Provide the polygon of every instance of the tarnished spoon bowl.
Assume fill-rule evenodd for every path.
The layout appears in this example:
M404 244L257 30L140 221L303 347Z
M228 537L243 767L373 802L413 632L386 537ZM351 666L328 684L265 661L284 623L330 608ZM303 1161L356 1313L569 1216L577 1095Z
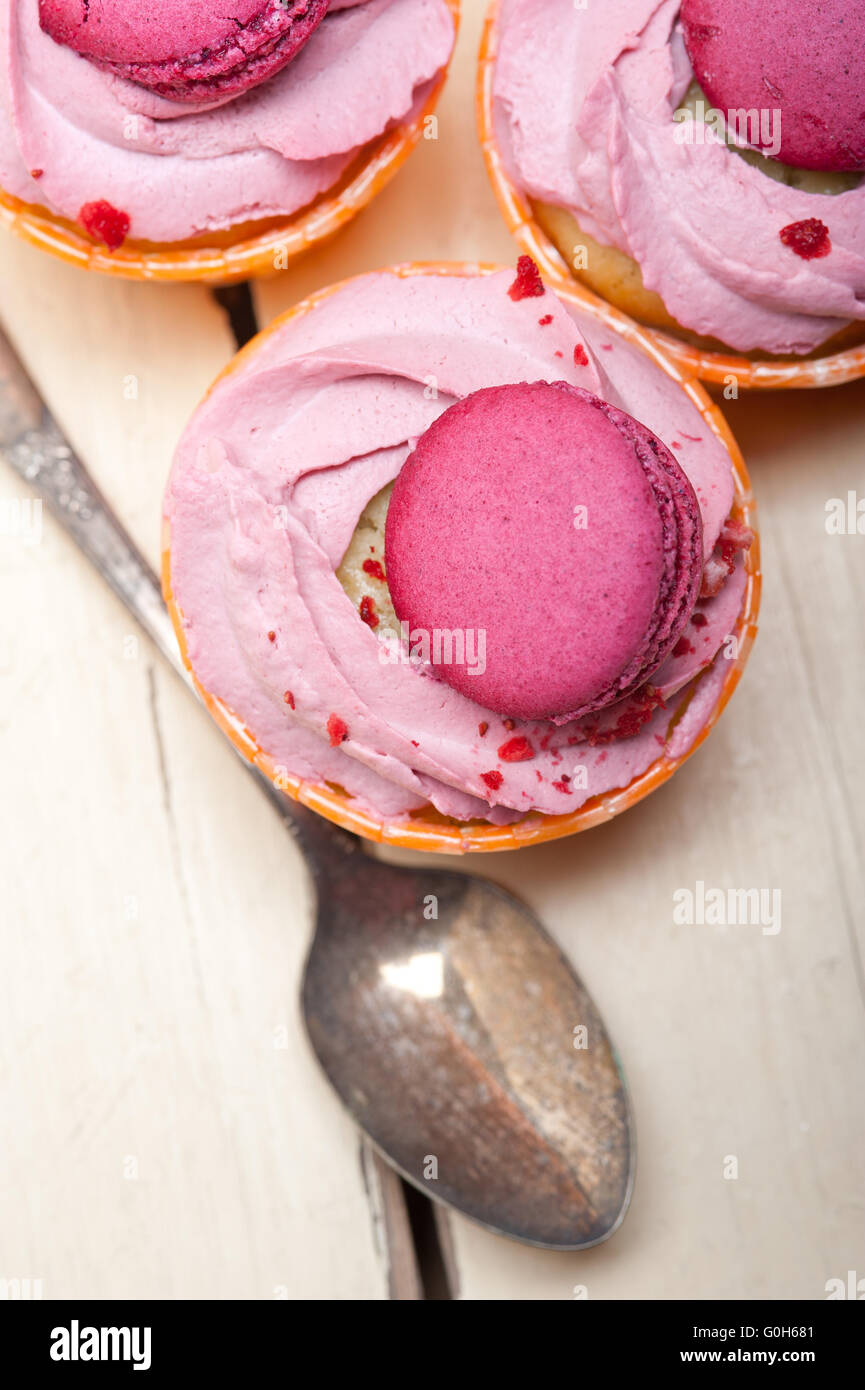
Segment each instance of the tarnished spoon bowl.
M633 1181L634 1149L627 1094L611 1043L593 1001L563 955L524 906L490 882L435 868L392 868L346 846L319 876L318 923L303 982L303 1008L311 1042L325 1073L358 1124L411 1182L491 1229L539 1245L575 1250L609 1237L625 1215Z

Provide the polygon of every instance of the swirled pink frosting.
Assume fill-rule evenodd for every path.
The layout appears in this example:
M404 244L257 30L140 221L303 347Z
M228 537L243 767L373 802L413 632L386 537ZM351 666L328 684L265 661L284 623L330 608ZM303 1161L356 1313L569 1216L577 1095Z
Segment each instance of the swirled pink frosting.
M494 91L495 122L503 157L514 182L531 196L570 210L588 235L633 257L640 265L646 287L658 292L674 317L694 332L716 337L738 349L803 354L813 350L851 321L865 319L865 185L831 196L794 189L772 179L721 143L685 142L673 116L693 76L677 20L680 0L627 0L577 7L572 0L502 0ZM816 218L828 228L831 253L805 260L779 238L783 227Z
M665 750L673 755L686 751L706 723L728 669L725 639L735 628L746 581L740 556L716 597L699 602L685 640L651 678L656 696L643 691L597 715L558 726L546 721L505 721L445 684L428 666L382 663L381 638L364 622L335 575L365 505L399 471L418 435L450 404L481 387L519 381L567 380L633 413L673 448L699 499L708 559L728 516L734 491L729 456L685 393L642 353L559 301L552 293L515 302L508 295L512 272L472 277L400 276L385 272L357 279L273 332L239 369L219 383L192 419L179 445L166 494L173 592L182 617L189 658L199 682L233 712L277 766L294 776L340 784L367 813L396 817L428 802L453 817L511 821L531 809L561 814L599 793L627 785ZM534 756L519 763L498 759L498 747L519 737L530 740ZM516 584L519 577L503 573L502 584Z
M132 240L175 242L251 220L292 214L334 184L361 147L412 111L449 58L455 36L452 16L443 0L338 0L298 56L268 81L239 97L193 111L99 68L54 41L39 27L37 0L0 0L0 184L9 194L75 221L84 205L104 201L128 215Z

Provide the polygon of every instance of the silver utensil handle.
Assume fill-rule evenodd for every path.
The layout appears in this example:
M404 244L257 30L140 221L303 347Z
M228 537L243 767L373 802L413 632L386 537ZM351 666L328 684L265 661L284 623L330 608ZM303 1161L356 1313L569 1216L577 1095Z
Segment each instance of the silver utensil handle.
M194 691L193 682L183 663L156 574L140 552L46 408L10 342L0 328L0 453L28 486L32 487L104 578L186 685ZM324 871L335 852L341 856L360 847L356 837L324 820L320 815L294 802L238 753L240 759L296 837L316 874Z

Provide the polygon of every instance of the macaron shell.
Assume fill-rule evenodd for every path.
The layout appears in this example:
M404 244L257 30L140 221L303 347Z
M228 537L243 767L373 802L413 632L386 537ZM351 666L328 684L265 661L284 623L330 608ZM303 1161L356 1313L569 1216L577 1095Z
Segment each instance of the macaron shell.
M40 26L56 41L72 48L84 58L175 100L209 100L218 95L237 95L279 71L301 49L328 11L328 0L292 0L284 6L279 0L241 0L219 13L207 0L153 0L153 4L112 3L108 0L39 0Z
M39 0L40 25L57 41L72 47L83 56L100 60L127 62L162 62L210 47L218 47L272 6L259 0L235 0L220 13L210 0L149 0L145 5L131 0Z
M734 0L683 0L681 14L685 42L697 79L712 104L721 110L780 111L780 146L772 156L795 167L829 170L856 170L865 168L865 5L852 0Z
M425 432L396 480L386 530L386 569L395 611L413 630L442 631L485 634L485 664L439 664L435 674L481 706L517 718L552 718L559 722L623 697L668 650L684 595L676 563L675 517L660 505L633 441L645 427L622 428L630 418L566 383L537 383L481 389L451 407ZM702 535L697 500L682 474L692 542L684 594L696 596L702 561Z

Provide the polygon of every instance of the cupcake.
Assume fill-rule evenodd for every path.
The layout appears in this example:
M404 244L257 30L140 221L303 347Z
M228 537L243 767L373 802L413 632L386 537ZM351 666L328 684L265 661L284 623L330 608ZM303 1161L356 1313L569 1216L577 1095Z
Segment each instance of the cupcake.
M176 453L165 499L164 585L182 652L208 707L237 744L286 791L370 838L441 850L504 848L571 832L612 816L667 778L713 725L743 666L755 628L759 581L748 477L720 417L696 385L683 385L668 363L544 286L531 259L522 256L517 272L419 266L362 276L324 292L281 318L241 353L193 416Z
M765 0L623 0L603 11L567 0L501 0L490 14L482 55L479 106L488 165L511 227L552 273L569 274L610 304L661 333L678 359L716 381L735 368L745 384L824 384L865 370L865 264L865 20L855 1ZM730 349L749 357L730 360Z
M419 138L443 80L454 42L456 0L238 0L225 12L200 0L152 0L146 7L120 0L0 0L0 31L7 74L0 93L0 216L29 239L81 265L135 277L228 279L283 267L287 258L335 230L379 189Z

